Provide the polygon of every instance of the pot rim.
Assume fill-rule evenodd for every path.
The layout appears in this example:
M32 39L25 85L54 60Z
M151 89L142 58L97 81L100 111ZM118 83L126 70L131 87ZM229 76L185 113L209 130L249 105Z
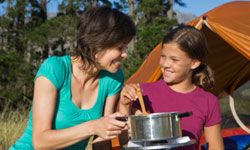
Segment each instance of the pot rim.
M156 118L164 116L167 117L172 117L177 116L177 118L179 113L180 115L180 112L162 112L158 113L153 113L145 115L130 115L129 117L132 119L143 119Z

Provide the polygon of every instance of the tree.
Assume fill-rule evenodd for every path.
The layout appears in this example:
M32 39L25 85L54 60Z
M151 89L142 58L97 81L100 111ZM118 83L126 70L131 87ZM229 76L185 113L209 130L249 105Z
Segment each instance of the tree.
M123 65L125 77L126 79L128 78L136 71L143 61L151 51L162 39L171 26L177 24L177 20L173 19L169 19L166 13L168 9L169 9L167 4L166 6L166 1L162 0L163 1L155 0L149 0L145 1L139 0L135 1L131 0L132 1L130 4L134 3L135 5L136 20L137 24L137 35L135 39L134 50L129 50L129 54L128 59L124 61Z

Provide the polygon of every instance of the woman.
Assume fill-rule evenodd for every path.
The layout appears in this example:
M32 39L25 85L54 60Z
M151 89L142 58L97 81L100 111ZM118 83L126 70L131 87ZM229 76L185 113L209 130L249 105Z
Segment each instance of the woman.
M113 114L118 97L123 84L123 73L119 68L123 59L127 57L126 47L129 42L135 35L136 30L133 22L128 16L117 10L107 7L94 8L87 11L82 15L78 26L77 41L77 48L75 54L71 56L53 57L48 58L41 66L35 78L33 106L29 118L27 127L23 134L10 149L79 149L85 149L89 137L94 135L99 136L101 140L106 140L114 138L121 133L121 130L126 129L126 123L116 120L115 117L123 117L122 113L117 113Z
M136 100L136 90L141 89L147 109L150 113L159 112L193 112L193 116L183 118L182 121L183 136L188 136L192 139L195 139L197 143L194 149L198 149L199 141L202 132L204 131L205 138L209 145L209 149L223 150L223 145L222 138L220 134L220 123L221 119L220 114L220 110L217 98L206 90L212 88L214 81L212 72L208 65L206 65L206 58L208 51L206 40L202 32L190 26L181 26L169 32L164 38L162 42L162 47L160 59L160 65L163 79L160 80L153 83L145 83L140 85L136 84L131 84L127 85L123 88L119 105L120 111L128 114L130 109L131 109L129 103ZM133 108L136 108L136 114L140 108L137 101L133 104Z

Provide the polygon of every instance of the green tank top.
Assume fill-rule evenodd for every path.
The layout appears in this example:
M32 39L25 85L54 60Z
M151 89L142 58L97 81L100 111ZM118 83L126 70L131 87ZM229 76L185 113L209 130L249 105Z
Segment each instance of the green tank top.
M35 79L40 76L43 76L50 80L56 88L58 92L56 107L54 115L52 128L56 130L57 129L62 129L71 127L88 121L97 119L101 117L106 99L108 97L113 95L117 93L121 90L124 80L123 74L120 68L116 73L111 73L107 71L103 70L100 71L98 77L99 80L98 85L98 94L96 102L90 109L81 109L76 106L72 101L71 97L71 77L72 73L71 64L71 59L69 55L64 56L53 56L48 58L44 62L40 67L36 75ZM22 135L10 148L10 150L33 150L32 139L32 111L30 111L27 127ZM85 149L88 140L84 140L64 149L70 150L71 149Z

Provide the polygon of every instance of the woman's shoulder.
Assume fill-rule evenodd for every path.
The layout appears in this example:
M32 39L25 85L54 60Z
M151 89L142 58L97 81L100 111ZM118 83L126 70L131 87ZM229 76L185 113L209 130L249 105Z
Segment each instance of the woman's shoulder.
M119 82L123 82L124 81L124 77L123 72L120 68L116 71L118 72L112 73L110 72L105 70L101 70L99 74L99 78L100 78L107 81L114 81L114 80Z
M63 65L64 63L68 63L70 58L70 56L68 55L64 55L66 56L50 56L44 60L43 64L52 65L56 66L59 65Z
M110 71L102 70L99 72L99 76L100 82L103 90L104 92L106 88L107 89L108 95L109 96L111 96L115 94L121 90L123 85L124 81L123 73L121 69L118 69L118 71L114 73L108 72Z
M63 84L66 76L69 72L70 64L70 57L68 56L51 56L44 60L44 61L41 65L36 75L35 79L40 76L43 76L49 79L55 86L58 90Z
M71 65L70 56L68 55L64 55L66 56L50 56L46 59L44 61L41 65L41 67L44 67L54 72L62 72L69 71L69 69Z

